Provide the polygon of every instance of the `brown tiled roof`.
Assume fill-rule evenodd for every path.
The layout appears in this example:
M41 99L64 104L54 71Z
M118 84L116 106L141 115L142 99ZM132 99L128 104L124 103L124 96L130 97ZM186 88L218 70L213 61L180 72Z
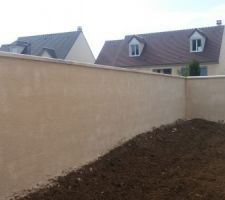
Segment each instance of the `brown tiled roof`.
M192 59L196 59L201 63L218 63L219 61L220 50L223 36L224 26L215 26L211 27L201 28L197 29L206 37L206 43L203 52L193 53L190 52L190 46L189 37L195 29L191 29L174 31L153 33L145 34L141 34L137 35L145 40L145 46L141 55L136 57L129 57L128 47L130 38L134 36L132 35L125 36L124 40L106 41L96 61L96 64L109 65L114 66L125 67L148 66L175 64L185 64L189 63Z

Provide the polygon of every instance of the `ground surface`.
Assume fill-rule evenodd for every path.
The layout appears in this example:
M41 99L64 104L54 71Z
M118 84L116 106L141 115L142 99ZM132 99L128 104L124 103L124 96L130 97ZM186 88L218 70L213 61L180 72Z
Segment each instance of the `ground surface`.
M191 121L180 122L170 126L160 128L148 133L141 134L123 145L115 149L97 161L82 168L76 172L72 172L66 176L60 177L54 182L54 186L49 186L36 192L30 194L20 200L105 200L198 200L202 199L207 200L225 200L225 125L196 119Z

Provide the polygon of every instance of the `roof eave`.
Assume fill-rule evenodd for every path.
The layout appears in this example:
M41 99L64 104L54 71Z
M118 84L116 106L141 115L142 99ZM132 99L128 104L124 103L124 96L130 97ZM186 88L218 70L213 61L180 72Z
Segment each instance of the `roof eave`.
M179 63L170 63L162 64L164 63L160 64L153 64L148 65L146 64L140 65L136 65L130 66L132 65L117 66L118 67L131 68L146 67L152 68L157 67L163 67L174 65L178 66L183 65L187 65L188 63L181 62ZM210 64L219 64L219 61L210 61L206 62L200 62L200 64L207 64L205 65Z

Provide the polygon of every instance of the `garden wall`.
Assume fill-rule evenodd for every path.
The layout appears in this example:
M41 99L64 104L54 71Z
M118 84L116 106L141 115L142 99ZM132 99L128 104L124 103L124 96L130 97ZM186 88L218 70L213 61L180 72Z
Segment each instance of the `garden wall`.
M139 72L93 65L88 65L42 58L1 53L0 58L0 199L20 190L30 188L38 183L45 183L48 179L60 174L65 170L75 168L95 159L120 143L138 134L151 129L162 124L167 124L181 118L185 118L185 78Z
M187 92L186 97L187 95L186 104L187 102L186 111L187 111L186 116L188 119L199 118L215 121L225 120L225 76L213 76L211 77L198 77L187 78L186 83L187 81L186 87L187 85L186 92Z

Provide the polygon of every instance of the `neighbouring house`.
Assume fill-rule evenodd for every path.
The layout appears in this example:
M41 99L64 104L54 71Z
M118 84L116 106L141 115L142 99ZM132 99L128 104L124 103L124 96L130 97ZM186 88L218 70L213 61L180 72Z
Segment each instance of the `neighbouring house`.
M207 75L212 75L225 74L225 38L224 27L222 24L221 20L217 20L217 26L200 28L163 32L133 35L127 35L123 40L118 40L106 41L95 63L97 64L128 68L174 75L182 75L186 65L194 59L200 62L202 76Z
M19 37L17 40L10 44L2 45L0 51L10 52L14 53L32 55L51 58L58 59L77 61L78 62L92 63L96 62L94 56L86 39L84 35L81 27L77 27L77 31L60 33L48 34L31 36L23 37Z

